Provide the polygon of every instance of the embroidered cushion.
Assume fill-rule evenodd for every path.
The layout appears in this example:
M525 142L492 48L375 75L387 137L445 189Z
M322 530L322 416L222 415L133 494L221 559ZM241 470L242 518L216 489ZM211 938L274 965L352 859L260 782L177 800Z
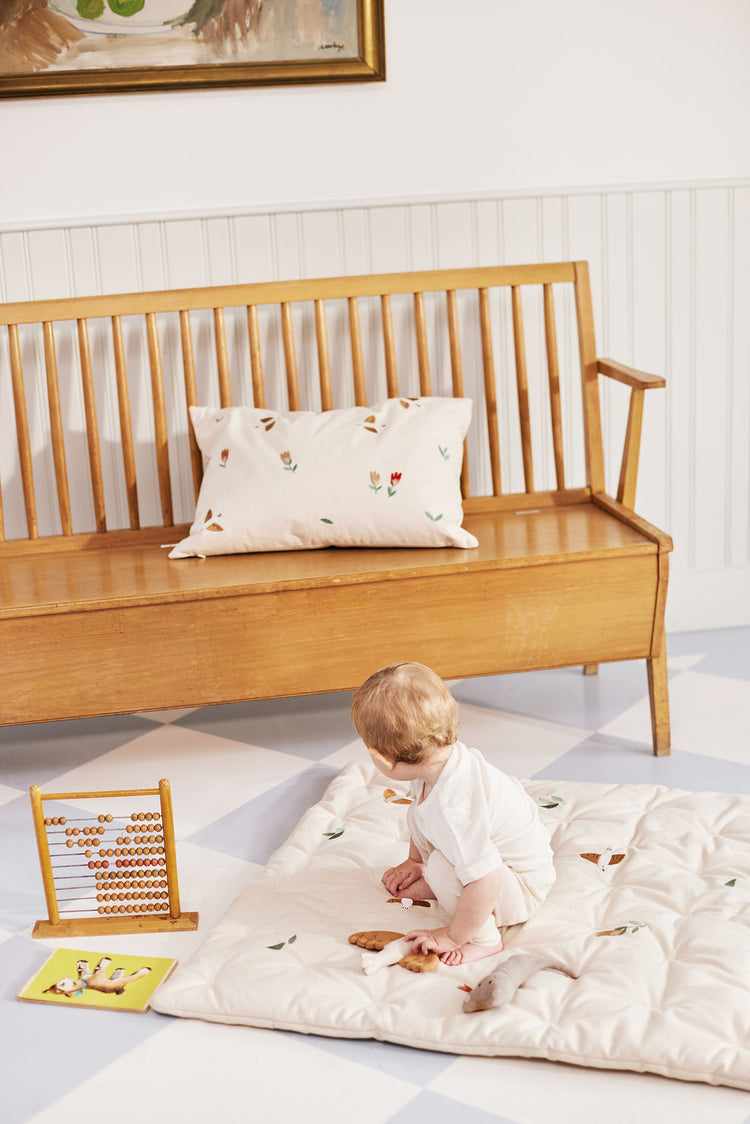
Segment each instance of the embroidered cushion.
M463 528L460 477L464 438L471 420L472 402L468 398L389 399L377 406L283 414L268 409L191 407L190 413L196 439L204 457L205 471L191 533L170 552L170 558L325 547L381 546L476 547L477 539Z

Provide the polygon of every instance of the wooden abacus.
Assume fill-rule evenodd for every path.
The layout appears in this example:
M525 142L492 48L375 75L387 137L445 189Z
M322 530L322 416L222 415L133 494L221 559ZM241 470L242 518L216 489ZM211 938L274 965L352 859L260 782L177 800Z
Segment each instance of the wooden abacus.
M48 917L35 923L32 937L39 938L101 934L195 930L198 924L198 912L182 913L180 908L170 784L163 778L155 789L42 794L38 785L29 788ZM98 811L91 815L45 815L43 803L106 799L159 797L158 810L137 810L124 815Z

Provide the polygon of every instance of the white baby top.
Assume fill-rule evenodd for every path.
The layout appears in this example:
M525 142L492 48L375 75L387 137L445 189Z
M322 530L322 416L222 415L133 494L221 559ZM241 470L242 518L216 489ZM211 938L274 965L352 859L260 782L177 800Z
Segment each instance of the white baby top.
M461 883L465 885L491 872L503 863L520 873L552 867L553 859L549 832L540 820L537 807L518 780L505 774L487 761L479 751L456 742L435 786L420 804L424 781L411 781L412 804L408 808L407 821L412 838L425 859L432 850L439 850L453 866Z

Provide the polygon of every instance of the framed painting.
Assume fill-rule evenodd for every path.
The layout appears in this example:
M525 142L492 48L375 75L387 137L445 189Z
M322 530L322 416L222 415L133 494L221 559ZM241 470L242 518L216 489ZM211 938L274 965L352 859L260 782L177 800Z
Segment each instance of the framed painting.
M0 98L306 83L381 81L385 77L384 0L0 0Z

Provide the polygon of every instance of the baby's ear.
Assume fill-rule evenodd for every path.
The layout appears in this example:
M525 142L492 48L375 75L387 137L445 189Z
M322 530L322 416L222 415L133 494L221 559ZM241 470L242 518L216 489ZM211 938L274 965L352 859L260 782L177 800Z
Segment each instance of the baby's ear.
M378 767L382 772L389 773L395 769L397 763L387 758L374 748L369 748L369 751Z

